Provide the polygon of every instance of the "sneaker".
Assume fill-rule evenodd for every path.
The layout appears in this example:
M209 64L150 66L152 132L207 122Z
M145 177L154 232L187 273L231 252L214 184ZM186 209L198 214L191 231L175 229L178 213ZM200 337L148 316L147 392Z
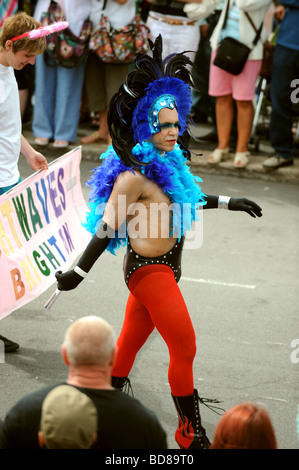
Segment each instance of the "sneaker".
M3 341L5 349L5 353L13 352L19 349L19 345L16 343L8 339L7 338L0 335L0 341Z
M263 162L263 166L268 169L276 169L284 166L288 166L293 165L294 162L292 157L288 158L284 158L278 155L274 154L274 155L268 158Z

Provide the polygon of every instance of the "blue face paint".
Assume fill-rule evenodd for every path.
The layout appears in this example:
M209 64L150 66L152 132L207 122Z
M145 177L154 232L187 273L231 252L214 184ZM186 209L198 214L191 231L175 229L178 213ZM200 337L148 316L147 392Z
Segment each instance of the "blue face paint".
M174 109L177 108L176 97L170 94L163 94L154 100L148 111L148 120L151 134L155 134L161 131L162 127L159 122L158 117L160 110L164 108ZM171 127L176 126L177 123L170 126L168 122L166 127Z
M175 123L170 123L166 122L166 123L159 124L160 128L160 130L172 128L177 128L179 131L181 128L181 127L178 121Z

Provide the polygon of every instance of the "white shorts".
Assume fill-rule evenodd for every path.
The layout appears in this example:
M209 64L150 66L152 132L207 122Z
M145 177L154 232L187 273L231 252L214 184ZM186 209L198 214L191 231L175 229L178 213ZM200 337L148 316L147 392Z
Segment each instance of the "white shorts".
M187 55L193 62L197 51L200 37L200 31L198 23L190 24L190 20L186 18L173 16L168 16L153 12L152 17L150 12L146 22L150 30L152 40L154 41L159 34L161 34L163 43L163 58L172 53L180 53L186 51L188 51ZM186 21L186 24L182 25L173 25L162 21L163 18L169 18L169 19ZM159 20L153 18L159 18Z

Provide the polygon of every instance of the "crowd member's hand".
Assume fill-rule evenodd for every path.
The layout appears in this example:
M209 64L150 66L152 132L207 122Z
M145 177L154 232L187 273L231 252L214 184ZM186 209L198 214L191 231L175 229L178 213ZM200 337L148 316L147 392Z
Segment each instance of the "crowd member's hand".
M34 171L43 170L47 170L48 168L48 164L46 159L43 154L42 154L33 148L22 134L21 136L21 152L25 157L27 161L30 166Z
M274 15L277 19L277 20L281 21L283 19L285 12L285 7L282 5L278 5L275 10Z
M250 216L254 217L261 217L262 215L262 211L261 207L256 204L256 203L245 198L230 198L228 205L228 209L234 211L243 211L247 212Z
M73 270L71 270L64 273L61 272L63 271L58 271L54 274L57 280L57 288L62 291L68 291L73 289L77 287L83 279L83 277L82 277Z
M36 151L31 158L28 158L28 161L32 169L36 171L41 170L47 170L48 168L48 164L46 158L40 153Z

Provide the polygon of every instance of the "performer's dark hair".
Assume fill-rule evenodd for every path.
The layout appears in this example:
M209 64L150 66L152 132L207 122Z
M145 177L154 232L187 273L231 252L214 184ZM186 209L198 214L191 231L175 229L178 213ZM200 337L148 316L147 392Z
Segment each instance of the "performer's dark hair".
M125 82L121 86L116 94L110 100L108 112L108 124L114 150L125 165L136 167L140 166L140 161L135 158L132 154L132 148L138 143L134 131L133 119L134 111L141 99L150 92L148 88L153 82L160 80L163 84L163 78L170 77L179 82L190 90L190 97L181 91L181 108L184 108L180 116L180 106L178 105L179 118L183 117L185 124L179 137L178 142L187 154L187 158L190 155L183 142L186 141L186 134L189 130L191 103L191 87L193 84L190 70L187 66L192 66L192 62L189 57L185 55L186 51L181 53L175 53L168 56L163 60L162 57L162 38L160 34L156 39L154 43L149 39L149 43L153 58L146 54L136 54L135 59L135 67L128 75ZM169 89L165 89L165 93L169 92Z

